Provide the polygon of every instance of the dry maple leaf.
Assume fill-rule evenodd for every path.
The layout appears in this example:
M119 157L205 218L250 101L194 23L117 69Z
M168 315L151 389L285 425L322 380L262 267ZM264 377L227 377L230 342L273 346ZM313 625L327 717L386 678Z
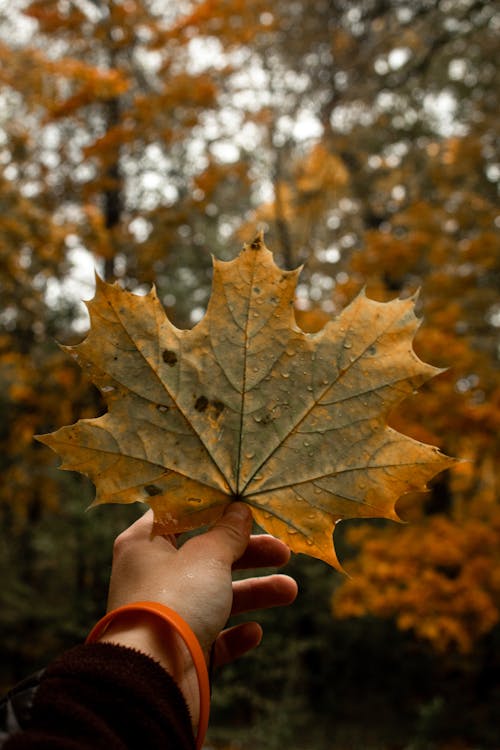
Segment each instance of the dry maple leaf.
M361 294L337 317L316 334L305 334L295 323L293 301L299 270L280 271L260 235L231 262L215 261L212 293L206 316L191 330L179 330L169 321L154 289L145 296L138 296L98 280L95 298L89 303L91 330L82 343L68 349L104 394L109 412L99 418L83 420L40 439L63 457L62 468L82 472L91 478L97 488L95 503L147 501L154 510L156 532L180 532L215 522L230 501L243 499L251 508L255 520L264 530L283 539L292 550L318 557L339 568L333 545L333 529L338 520L349 517L382 517L396 519L395 502L404 491L424 488L428 479L454 462L431 446L422 444L386 426L389 410L439 370L419 360L411 346L418 324L412 299L379 303Z

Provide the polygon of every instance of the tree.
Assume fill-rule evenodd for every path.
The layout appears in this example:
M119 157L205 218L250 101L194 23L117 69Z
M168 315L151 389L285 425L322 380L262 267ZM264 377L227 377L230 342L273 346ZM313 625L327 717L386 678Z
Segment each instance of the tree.
M471 745L498 748L498 736L483 717L497 701L494 692L498 543L498 219L496 215L498 167L498 67L496 63L498 8L485 0L418 0L406 5L394 0L278 0L270 6L259 0L203 0L158 4L137 1L89 2L24 2L24 25L17 24L13 2L0 19L0 205L0 278L4 307L0 320L3 499L2 565L10 574L2 592L2 641L10 651L10 675L21 675L82 633L99 610L111 538L124 519L107 512L101 524L79 513L89 490L55 469L48 451L32 445L32 435L100 411L100 400L51 339L74 341L76 308L55 295L80 247L93 253L102 274L138 291L156 279L161 298L182 326L201 317L209 292L209 250L226 259L263 224L267 242L288 268L305 261L298 301L300 323L316 329L366 282L369 293L383 299L420 290L420 306L425 322L416 345L423 359L450 368L410 401L395 426L468 460L422 499L405 497L399 512L412 523L407 528L354 530L341 538L347 568L360 574L340 587L335 607L348 619L329 619L331 574L295 561L305 591L324 604L312 620L310 600L299 603L289 622L273 622L268 630L290 634L278 672L270 675L268 662L285 643L278 638L247 671L256 717L260 686L274 695L278 684L308 685L299 706L286 696L288 712L305 735L282 730L291 748L322 724L315 708L320 692L328 718L335 709L335 741L342 747L355 745L351 705L360 705L359 686L367 684L364 746L400 741L434 742L444 714L455 718L442 732L450 738L461 714L476 717L454 732ZM409 682L401 675L377 682L377 668L404 663ZM379 717L404 694L405 710L381 729ZM438 666L453 663L461 673L454 694ZM474 679L483 691L483 705L463 706ZM425 611L417 584L428 580L432 596ZM48 583L47 604L34 606L34 593ZM17 633L35 626L41 637L37 644ZM295 631L304 636L303 649L297 657ZM264 747L271 733L260 727L258 740ZM433 658L427 643L447 654ZM341 679L353 674L356 690ZM422 690L416 697L411 676Z
M421 307L425 322L417 342L417 350L422 357L450 370L428 385L423 394L409 401L395 425L440 443L443 449L468 461L436 485L418 513L414 500L402 501L401 508L416 523L396 538L388 530L376 541L366 539L356 567L363 571L357 583L345 586L337 595L335 609L340 615L367 612L396 616L401 627L413 627L419 635L432 641L437 649L471 651L479 638L496 624L500 616L500 593L496 578L498 543L498 482L495 470L499 455L498 428L500 422L498 376L498 335L494 317L500 273L498 235L493 232L496 212L488 181L469 187L472 164L477 175L485 172L480 146L475 137L451 138L432 149L423 172L426 197L408 204L392 216L390 227L366 233L364 250L350 258L351 277L340 294L367 278L374 294L385 298L397 292L408 293L421 285Z

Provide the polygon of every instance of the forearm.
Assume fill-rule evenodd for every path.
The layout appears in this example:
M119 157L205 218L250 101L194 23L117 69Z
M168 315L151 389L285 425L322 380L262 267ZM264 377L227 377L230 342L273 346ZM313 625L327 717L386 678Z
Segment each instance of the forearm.
M53 750L125 750L132 747L146 747L150 750L194 750L194 740L189 712L181 692L164 668L144 654L107 643L100 643L76 647L48 666L34 700L32 721L28 729L8 740L3 750L32 750L49 747Z
M199 715L199 692L198 679L192 659L183 640L176 631L165 622L143 611L122 613L110 623L103 635L99 636L99 643L109 643L126 647L142 652L159 663L172 678L180 689L187 704L193 725L197 726Z

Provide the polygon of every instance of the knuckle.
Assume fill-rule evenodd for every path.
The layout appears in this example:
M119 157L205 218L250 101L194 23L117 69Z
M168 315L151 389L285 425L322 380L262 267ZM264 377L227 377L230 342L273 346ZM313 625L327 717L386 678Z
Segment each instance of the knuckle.
M126 550L130 548L130 545L133 539L133 535L128 528L119 534L115 539L113 546L113 556L121 556Z
M224 531L224 533L230 542L238 545L244 543L245 537L241 530L229 524L222 522L218 524L218 527Z

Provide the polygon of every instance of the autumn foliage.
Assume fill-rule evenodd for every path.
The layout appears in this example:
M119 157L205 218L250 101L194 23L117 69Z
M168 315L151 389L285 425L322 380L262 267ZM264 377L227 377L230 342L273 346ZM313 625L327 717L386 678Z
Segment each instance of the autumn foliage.
M236 678L231 672L215 697L224 718L214 724L214 745L240 741L267 748L337 747L481 747L494 750L500 745L496 716L498 675L500 510L498 492L500 416L499 357L500 303L500 251L498 205L498 7L482 0L455 2L370 2L200 0L166 3L131 0L89 3L43 0L5 5L0 12L0 448L1 567L5 583L0 594L2 657L7 683L44 664L47 656L83 637L103 607L110 545L116 531L133 517L134 506L83 510L92 500L92 487L75 473L57 471L53 454L32 438L84 419L102 419L107 408L100 393L57 342L78 349L87 326L77 290L67 280L88 252L105 282L144 296L154 282L161 305L176 328L189 329L202 319L210 298L212 254L224 262L262 229L280 267L289 272L303 265L294 300L298 327L321 334L364 289L367 299L409 305L422 323L413 343L418 359L442 370L387 414L390 429L464 460L434 480L426 494L407 492L395 507L406 523L345 519L335 528L336 552L350 577L336 575L318 560L294 560L303 596L283 621L269 624L269 648L245 674L247 689L234 694ZM367 706L362 726L352 706ZM89 299L95 293L91 280L82 295Z

